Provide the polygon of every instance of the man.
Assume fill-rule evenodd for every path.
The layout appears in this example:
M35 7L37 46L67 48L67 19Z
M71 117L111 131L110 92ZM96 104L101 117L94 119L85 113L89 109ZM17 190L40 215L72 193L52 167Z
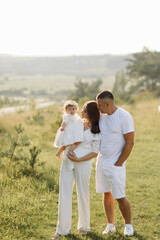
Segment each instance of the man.
M114 223L114 199L116 199L119 205L120 210L125 222L124 235L129 236L133 236L133 228L131 222L131 214L130 205L128 200L125 196L125 185L126 175L125 164L126 160L130 154L134 143L134 125L133 120L130 114L126 111L121 108L117 107L114 102L114 97L112 93L108 91L103 91L97 95L97 101L99 108L101 112L100 126L101 134L101 142L100 151L97 162L96 171L96 189L97 193L103 193L103 200L104 208L108 224L106 228L103 232L104 235L110 232L114 232L116 229Z

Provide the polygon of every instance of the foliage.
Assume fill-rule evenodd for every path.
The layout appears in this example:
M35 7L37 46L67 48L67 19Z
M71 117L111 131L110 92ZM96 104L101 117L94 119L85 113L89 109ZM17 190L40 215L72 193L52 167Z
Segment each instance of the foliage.
M35 146L29 149L30 154L30 158L24 149L24 147L30 146L31 142L28 136L27 135L23 135L24 129L20 123L18 126L15 126L16 133L15 134L11 133L8 133L8 140L10 141L9 144L8 148L4 150L1 147L0 150L0 155L2 158L6 158L9 159L9 163L13 166L14 164L15 171L18 171L24 174L25 175L27 175L33 172L35 165L39 160L37 157L41 150ZM42 162L38 165L42 165L45 163L43 162Z
M113 88L113 92L115 96L116 100L116 104L118 102L119 104L120 100L126 101L132 103L133 101L133 99L129 91L129 81L128 76L124 73L123 69L122 71L116 73L115 83L114 84Z
M76 83L75 81L75 86L76 90L71 93L73 94L70 94L68 98L71 99L76 100L74 101L79 101L81 98L88 97L88 99L93 100L97 97L96 96L100 91L100 85L102 84L102 80L100 79L96 79L98 80L93 81L89 84L88 82L84 81L83 82L80 78Z
M132 54L132 58L125 59L130 63L126 66L127 72L121 71L116 74L116 77L115 82L113 88L113 92L117 94L118 95L120 99L130 102L133 102L133 97L142 91L146 91L155 92L155 96L159 96L160 88L160 52L152 51L150 51L146 48L144 48L142 52Z
M14 99L7 96L3 97L0 97L0 108L6 107L9 106L15 106L19 104L19 101ZM1 91L0 94L1 96Z
M86 96L82 98L81 98L78 103L80 108L88 101L91 100Z
M32 146L34 147L29 150L30 152L31 157L30 157L29 161L30 165L32 168L33 170L35 165L35 163L39 160L37 158L38 154L42 151L35 146Z
M126 59L131 63L127 65L128 74L130 78L134 81L134 85L142 89L151 91L155 91L160 84L160 52L154 51L150 51L146 48L144 48L142 52L138 53L134 53L132 59Z
M34 124L37 124L43 126L45 121L45 119L43 115L42 115L40 111L38 111L34 116L33 114L32 118L29 116L27 117L25 121L26 121L27 124L32 124L30 125Z
M10 141L10 145L5 151L1 151L3 152L3 157L7 157L9 159L10 163L14 161L18 161L24 159L22 160L26 160L26 156L23 152L23 150L24 149L20 148L17 150L18 147L22 147L29 146L31 143L28 136L26 135L22 135L22 134L24 131L24 129L20 123L18 126L15 126L16 134L8 133L8 137Z

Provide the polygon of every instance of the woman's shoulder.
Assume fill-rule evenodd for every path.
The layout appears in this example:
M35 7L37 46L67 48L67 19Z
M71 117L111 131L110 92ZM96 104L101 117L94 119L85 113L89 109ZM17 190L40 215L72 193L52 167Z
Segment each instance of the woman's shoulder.
M101 133L93 133L92 134L91 129L88 129L91 131L89 131L92 136L92 140L97 141L101 140Z

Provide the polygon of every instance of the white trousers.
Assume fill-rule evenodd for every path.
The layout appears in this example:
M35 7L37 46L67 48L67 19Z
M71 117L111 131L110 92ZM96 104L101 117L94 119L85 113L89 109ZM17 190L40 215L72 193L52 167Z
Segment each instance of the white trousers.
M78 224L77 228L79 229L82 228L89 231L90 229L90 209L89 188L89 184L92 167L92 161L76 162L74 162L74 167L72 170L69 166L69 162L70 160L66 161L63 161L62 164L60 174L60 184L59 195L58 216L57 231L59 234L66 235L71 231L72 213L72 195L74 183L74 179L76 181L76 185L78 200L78 207L79 217Z

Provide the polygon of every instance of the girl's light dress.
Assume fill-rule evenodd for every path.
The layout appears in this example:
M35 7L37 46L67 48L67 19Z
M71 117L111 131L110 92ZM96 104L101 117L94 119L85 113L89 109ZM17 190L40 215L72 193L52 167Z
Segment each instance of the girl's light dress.
M66 125L65 129L64 131L60 131L60 127L58 130L55 139L54 146L56 147L67 146L72 144L76 142L80 142L84 141L84 127L83 122L79 115L77 113L73 115L68 114L64 113L63 117L63 121Z

